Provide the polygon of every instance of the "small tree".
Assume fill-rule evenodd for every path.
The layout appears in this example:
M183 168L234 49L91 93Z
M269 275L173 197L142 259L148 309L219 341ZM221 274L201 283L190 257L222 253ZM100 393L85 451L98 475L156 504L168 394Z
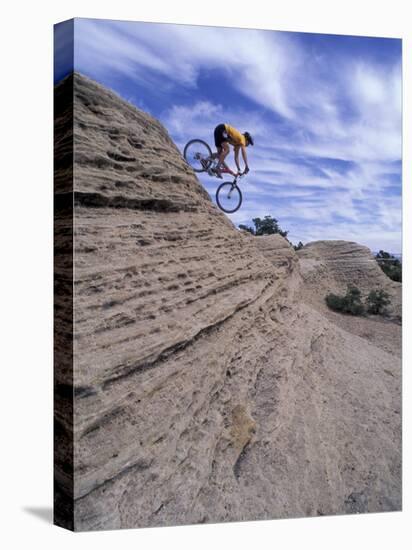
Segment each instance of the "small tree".
M263 219L257 218L252 219L255 228L250 227L242 224L238 226L239 228L247 231L252 234L256 236L275 234L279 234L286 238L289 231L282 230L278 223L278 220L267 214Z
M296 251L300 250L304 246L302 242L300 240L299 243L297 245L293 245L294 250Z
M287 237L288 231L284 231L279 227L278 220L268 215L263 218L263 220L260 218L255 218L252 220L256 228L255 232L256 236L263 235L275 234L279 234L283 237Z
M391 302L390 298L388 293L381 289L377 290L374 290L370 292L367 298L367 312L375 315L384 313L386 308Z

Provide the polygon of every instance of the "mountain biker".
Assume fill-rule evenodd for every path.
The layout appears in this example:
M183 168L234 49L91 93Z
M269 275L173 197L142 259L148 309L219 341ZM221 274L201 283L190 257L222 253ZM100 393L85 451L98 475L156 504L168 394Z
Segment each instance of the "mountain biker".
M217 167L212 170L213 174L222 179L221 171L225 171L236 177L236 173L229 168L225 162L225 159L230 151L229 143L234 147L234 156L236 165L238 169L238 173L242 173L239 162L239 151L242 150L242 155L245 165L245 169L243 174L247 174L249 170L246 151L246 147L254 144L252 136L247 132L242 133L228 124L220 124L215 127L214 134L215 144L219 161Z

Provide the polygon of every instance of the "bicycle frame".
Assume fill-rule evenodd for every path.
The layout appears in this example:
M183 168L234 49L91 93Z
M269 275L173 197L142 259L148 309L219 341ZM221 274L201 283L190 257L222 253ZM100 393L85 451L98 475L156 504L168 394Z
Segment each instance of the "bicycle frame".
M196 153L194 156L195 159L200 161L203 166L205 162L211 164L208 164L208 170L212 169L216 169L219 163L219 155L215 152L210 155L205 157L200 153ZM235 177L233 181L233 185L236 186L237 184L238 179L239 179L245 176L245 174L242 174L238 173Z
M236 185L237 185L237 181L242 178L245 177L246 174L243 174L239 173L234 177L233 184Z

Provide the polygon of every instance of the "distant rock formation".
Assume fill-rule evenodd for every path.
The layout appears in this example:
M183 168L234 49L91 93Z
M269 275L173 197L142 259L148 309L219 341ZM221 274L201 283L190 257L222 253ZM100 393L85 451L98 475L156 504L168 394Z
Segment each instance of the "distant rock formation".
M302 275L306 284L304 289L308 292L312 291L316 301L321 301L324 305L324 299L327 293L332 292L344 294L348 285L355 286L360 289L364 297L372 290L380 288L388 293L392 301L389 311L393 316L401 317L401 284L393 281L383 273L376 260L368 248L353 242L332 240L330 241L317 241L309 243L298 251Z
M400 359L336 325L304 299L310 264L330 266L324 258L311 260L307 247L298 255L281 236L253 237L238 230L214 205L160 123L89 79L77 74L59 84L59 90L74 88L74 200L74 301L75 311L74 366L74 529L80 530L246 520L397 510L401 507ZM69 378L57 369L57 397L70 395ZM70 418L59 417L59 430L71 434ZM58 478L58 491L70 493L64 475Z

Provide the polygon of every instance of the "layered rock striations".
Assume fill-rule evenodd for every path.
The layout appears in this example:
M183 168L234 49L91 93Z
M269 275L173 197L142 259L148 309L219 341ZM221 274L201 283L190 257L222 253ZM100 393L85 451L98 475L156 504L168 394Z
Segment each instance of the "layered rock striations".
M79 530L261 519L400 509L401 504L400 455L400 359L333 323L303 297L304 289L299 256L280 236L256 238L237 230L212 202L160 123L89 79L74 74L74 319L74 528Z

